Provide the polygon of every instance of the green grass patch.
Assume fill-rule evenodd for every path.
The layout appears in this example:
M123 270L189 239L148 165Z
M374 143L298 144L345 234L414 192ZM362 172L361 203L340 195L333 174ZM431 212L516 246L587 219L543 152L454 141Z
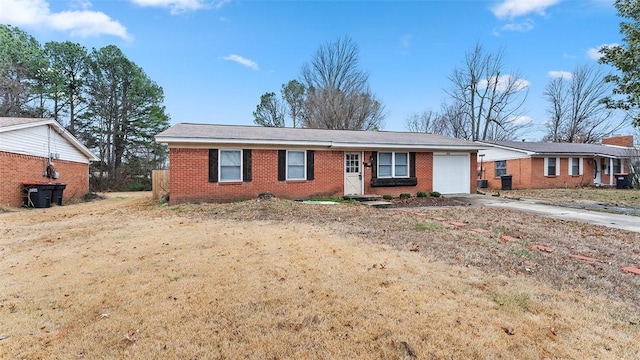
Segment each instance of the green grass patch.
M433 231L437 231L442 229L442 227L440 223L434 222L422 222L415 225L414 229L417 231L427 231L425 230Z
M513 255L513 256L525 258L530 259L532 256L532 254L528 249L524 248L520 248L522 249L513 250L509 251L509 254Z

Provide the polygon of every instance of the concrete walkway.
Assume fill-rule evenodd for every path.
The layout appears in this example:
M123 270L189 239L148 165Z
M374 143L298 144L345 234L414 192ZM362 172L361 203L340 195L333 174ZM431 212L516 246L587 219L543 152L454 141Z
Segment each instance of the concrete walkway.
M640 217L570 208L563 207L545 204L541 202L533 200L516 200L486 195L479 195L474 194L470 195L453 196L451 197L474 206L484 206L511 209L553 218L565 220L585 222L590 224L610 227L635 232L640 232Z

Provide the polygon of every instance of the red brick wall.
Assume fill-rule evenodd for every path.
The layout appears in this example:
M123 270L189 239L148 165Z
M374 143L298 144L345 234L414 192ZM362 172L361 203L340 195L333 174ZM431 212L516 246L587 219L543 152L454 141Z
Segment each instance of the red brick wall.
M477 171L478 167L477 158L477 152L472 152L470 155L470 192L471 194L475 194L477 191Z
M59 179L49 179L42 176L47 163L47 159L39 157L6 152L0 152L0 205L18 207L23 205L22 183L63 183L67 185L63 193L63 203L74 201L82 198L85 194L89 192L89 171L88 164L59 160L54 160L55 169L59 174Z
M296 199L301 198L343 196L344 176L342 169L344 160L342 151L316 151L314 157L314 180L286 181L278 181L278 150L252 150L252 182L244 182L222 183L218 182L210 183L208 179L208 149L198 149L170 148L170 204L176 204L190 202L226 202L256 198L260 193L270 192L278 197Z
M507 174L512 175L512 189L550 188L574 187L587 186L593 184L594 163L591 159L583 158L583 175L573 176L568 174L569 158L560 158L560 175L556 176L544 176L544 158L522 158L520 159L507 160ZM488 185L489 189L501 189L501 177L495 177L495 163L491 161L489 162L484 162L485 173L485 177L488 181ZM608 176L602 175L602 182L608 181Z
M633 137L632 135L629 135L625 136L619 136L607 138L603 138L602 140L602 144L605 145L611 145L629 147L633 147Z
M306 181L278 181L277 174L277 150L252 150L252 182L221 183L208 181L208 149L170 148L170 193L169 197L171 205L192 202L226 202L256 198L260 193L270 192L278 197L296 199L315 197L325 197L342 196L344 192L344 151L315 151L314 160L314 180ZM432 153L416 153L416 175L419 185L406 187L370 187L372 168L363 166L364 194L392 195L397 196L402 193L409 193L415 196L418 191L432 192L433 180L432 176L433 158ZM475 154L471 154L471 174L476 171ZM471 192L476 192L475 177L470 177ZM369 161L372 152L365 152L364 161Z

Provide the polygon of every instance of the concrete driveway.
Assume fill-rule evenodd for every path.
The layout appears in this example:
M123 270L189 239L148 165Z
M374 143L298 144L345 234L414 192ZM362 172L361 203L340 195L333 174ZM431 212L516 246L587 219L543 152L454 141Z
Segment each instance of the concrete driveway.
M551 205L535 200L518 200L482 195L471 194L471 195L452 196L453 198L471 205L472 206L484 206L511 209L553 218L565 220L577 221L635 232L640 232L640 217L579 209Z

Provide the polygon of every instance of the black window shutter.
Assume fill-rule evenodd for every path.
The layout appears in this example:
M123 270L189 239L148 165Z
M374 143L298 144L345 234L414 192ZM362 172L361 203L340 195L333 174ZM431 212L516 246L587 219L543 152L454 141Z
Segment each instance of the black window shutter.
M372 151L371 153L371 157L372 161L371 160L372 168L372 179L378 178L377 177L377 153L376 151Z
M285 181L286 179L286 150L278 150L278 181Z
M209 177L209 182L217 182L218 180L218 150L216 149L209 149L209 165L208 163L209 169L208 168Z
M242 153L243 157L243 181L246 182L251 182L252 180L252 150L250 149L243 149Z
M410 152L409 155L410 156L409 163L410 173L410 177L416 177L416 170L415 166L416 162L416 153L414 152Z
M307 150L306 155L307 159L307 180L314 180L314 151L312 150Z

